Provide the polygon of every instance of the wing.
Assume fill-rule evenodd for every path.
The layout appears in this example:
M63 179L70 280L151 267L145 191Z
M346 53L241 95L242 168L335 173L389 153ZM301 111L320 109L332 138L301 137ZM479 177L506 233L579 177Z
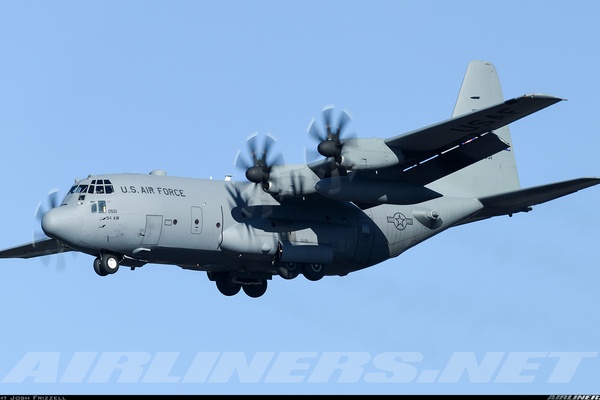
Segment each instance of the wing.
M24 259L48 255L71 251L72 249L63 245L63 244L54 239L49 238L43 240L22 245L0 251L0 258L24 258Z
M358 171L359 176L367 178L393 179L409 183L425 185L508 148L509 144L496 135L493 131L558 102L564 99L542 94L529 94L456 117L430 126L384 140L385 145L398 157L399 162L391 167L376 170L364 170Z
M593 177L589 178L581 178L528 188L495 195L487 196L478 199L483 204L484 208L465 222L471 222L496 216L505 215L510 215L520 212L526 212L530 211L532 206L546 202L578 191L595 185L600 184L600 178Z
M384 140L390 148L399 148L405 151L423 153L442 148L467 137L474 137L484 133L492 131L556 103L564 99L548 95L538 94L530 94L511 99L499 104L469 113L420 129Z

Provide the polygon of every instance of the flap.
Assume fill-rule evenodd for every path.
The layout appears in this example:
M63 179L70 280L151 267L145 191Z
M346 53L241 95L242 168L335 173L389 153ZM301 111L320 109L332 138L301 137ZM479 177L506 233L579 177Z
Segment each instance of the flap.
M493 133L487 133L473 139L460 144L446 151L430 156L411 165L400 165L376 171L365 170L363 171L357 171L357 175L364 178L383 179L392 179L420 185L425 185L493 155L508 148L508 144Z

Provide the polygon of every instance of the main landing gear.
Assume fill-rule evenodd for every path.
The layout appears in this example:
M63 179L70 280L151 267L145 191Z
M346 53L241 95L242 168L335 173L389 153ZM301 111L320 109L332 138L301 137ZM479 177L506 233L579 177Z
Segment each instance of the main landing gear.
M277 272L282 278L287 279L293 279L298 276L300 272L304 275L306 279L313 281L317 281L321 279L325 274L325 266L321 264L315 263L306 263L282 262L275 266Z
M267 279L263 278L244 278L232 277L228 272L211 272L213 271L207 273L210 280L215 282L218 289L223 295L230 296L236 295L238 293L242 290L250 297L257 298L263 295L267 289Z
M94 259L93 266L94 270L98 275L102 276L106 276L110 274L113 274L118 271L120 263L119 259L115 254L105 253Z

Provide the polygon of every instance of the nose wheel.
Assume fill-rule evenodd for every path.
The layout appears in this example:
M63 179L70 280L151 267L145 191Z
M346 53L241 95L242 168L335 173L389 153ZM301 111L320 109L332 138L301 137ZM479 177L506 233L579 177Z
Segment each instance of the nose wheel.
M94 259L93 266L95 272L100 276L106 276L110 274L113 274L118 271L120 263L119 259L115 254L106 253Z
M100 276L105 276L109 274L101 268L101 262L100 258L95 258L93 264L94 271Z

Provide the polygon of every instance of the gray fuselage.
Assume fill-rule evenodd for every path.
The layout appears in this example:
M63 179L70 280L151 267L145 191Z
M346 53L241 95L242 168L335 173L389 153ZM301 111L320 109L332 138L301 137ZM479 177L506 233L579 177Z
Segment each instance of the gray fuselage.
M51 210L53 224L46 222L47 233L76 250L95 256L104 252L118 253L125 257L123 265L140 266L146 263L171 264L188 269L208 271L253 271L270 275L276 274L273 264L277 262L318 263L326 266L326 275L342 275L373 265L400 254L407 249L461 221L481 208L481 203L475 199L443 197L414 205L382 205L361 209L352 203L329 200L317 194L303 198L276 199L253 183L172 177L160 172L148 174L112 174L91 176L76 183L58 208ZM96 191L88 188L94 184Z

